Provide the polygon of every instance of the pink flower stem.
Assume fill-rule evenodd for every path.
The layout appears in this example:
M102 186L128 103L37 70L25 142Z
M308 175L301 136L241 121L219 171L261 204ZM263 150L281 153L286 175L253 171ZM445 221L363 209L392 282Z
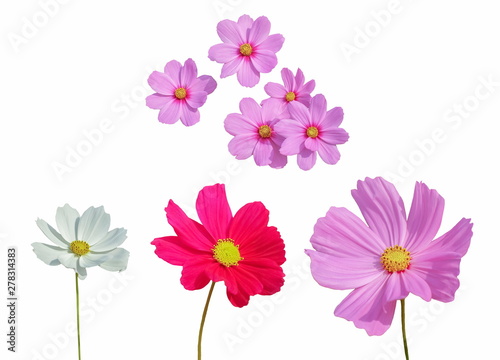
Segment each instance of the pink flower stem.
M405 324L405 299L401 299L401 309L402 327L402 331L404 347L405 354L406 360L409 360L409 356L408 349L406 333Z
M77 320L78 348L78 359L81 360L81 353L80 334L80 324L79 297L78 275L78 273L75 273L76 289L76 304L77 316Z
M201 349L202 335L205 321L209 304L215 284L216 283L212 281L211 285L206 302L202 316L199 332L198 343L198 360L201 360Z

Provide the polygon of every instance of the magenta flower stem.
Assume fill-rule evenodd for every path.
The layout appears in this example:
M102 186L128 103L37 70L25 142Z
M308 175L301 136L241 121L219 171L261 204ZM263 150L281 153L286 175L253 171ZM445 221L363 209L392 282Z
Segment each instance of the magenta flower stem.
M406 360L409 360L409 356L408 349L406 334L405 323L405 298L401 299L401 305L402 331L404 347L405 354Z
M76 300L77 320L77 326L78 346L78 359L81 360L81 354L80 335L80 320L79 301L79 292L78 277L78 273L76 272L75 271L76 291Z
M199 331L198 344L198 360L201 360L201 346L203 330L206 317L210 301L213 291L215 284L213 280L211 284L211 285L206 302L203 312Z

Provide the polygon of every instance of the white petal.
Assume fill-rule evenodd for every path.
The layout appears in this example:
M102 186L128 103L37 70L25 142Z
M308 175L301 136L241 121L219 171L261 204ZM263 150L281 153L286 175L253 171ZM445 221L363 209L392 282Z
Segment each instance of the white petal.
M104 253L98 254L92 253L88 253L88 254L81 256L79 262L80 265L85 268L96 266L101 264L112 257L111 253Z
M58 257L63 254L67 253L67 250L55 246L37 242L31 244L35 253L37 257L45 263L49 265L55 266L60 264Z
M57 208L56 217L56 221L58 229L62 236L69 242L76 240L76 230L78 222L79 216L80 216L77 210L73 209L72 207L67 204L63 205L65 206Z
M80 280L84 280L86 278L87 274L87 272L85 268L80 265L80 261L77 261L77 267L75 271L76 271L77 274L78 272L78 276ZM81 258L80 259L81 261Z
M124 271L127 267L129 255L130 255L128 251L122 248L118 248L108 253L114 255L109 260L101 264L100 267L107 270L112 271Z
M76 272L77 263L79 256L71 252L65 252L67 253L61 254L57 257L61 264L68 268L74 269Z
M50 240L55 244L64 248L69 248L69 243L52 227L46 222L45 221L41 219L37 219L36 223L40 229L45 235Z
M110 215L104 212L104 208L101 206L97 208L91 207L84 212L80 218L77 234L78 240L84 241L91 245L96 243L103 239L106 235L109 229L110 221Z
M100 252L109 251L114 249L121 245L125 240L127 238L126 233L127 231L123 228L117 228L107 233L106 237L91 247L91 251L96 252Z

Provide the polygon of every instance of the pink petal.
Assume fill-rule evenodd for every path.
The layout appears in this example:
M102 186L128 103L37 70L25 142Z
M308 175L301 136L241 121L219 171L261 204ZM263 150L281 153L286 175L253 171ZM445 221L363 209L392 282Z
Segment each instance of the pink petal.
M307 94L308 96L314 90L315 86L315 81L313 80L308 81L308 82L298 89L298 91L300 94L301 95Z
M352 195L357 203L367 223L372 230L375 231L388 247L401 244L404 240L406 233L406 216L403 202L393 184L390 183L380 177L374 179L366 178L365 181L358 181L358 189L352 190Z
M243 116L249 118L252 122L258 126L262 123L261 108L257 102L252 98L244 98L240 101L239 106L240 110Z
M311 99L309 110L310 110L312 123L315 124L320 125L323 121L326 115L326 111L327 105L325 97L321 94L318 94Z
M408 296L409 292L406 286L405 279L406 272L397 272L389 273L385 272L388 274L388 278L386 284L382 300L382 303L385 303L406 298Z
M204 91L200 91L196 92L194 91L190 91L185 99L185 100L189 106L195 109L196 109L202 106L206 101L207 97L207 93Z
M206 94L211 94L216 88L217 87L217 83L213 77L208 75L203 75L199 77L198 76L198 80L204 83L204 87L202 90L206 92L208 93Z
M269 164L271 168L275 168L278 169L285 167L287 163L287 156L283 155L279 152L279 146L273 143L273 148L274 148L272 160L271 164Z
M191 126L199 122L200 120L200 114L198 110L193 108L192 108L186 104L183 104L185 105L181 107L181 112L180 119L182 123L186 126Z
M245 59L242 63L237 73L237 78L239 82L242 86L249 87L253 87L259 82L260 78L260 74L255 68L249 60Z
M167 75L163 73L157 71L153 71L153 72L148 79L148 83L154 91L163 95L173 95L177 87Z
M182 66L179 61L173 60L166 64L164 68L164 72L173 82L175 87L177 88L180 84L180 74Z
M237 22L239 26L240 29L248 30L251 28L254 21L253 20L251 17L245 14L241 16L240 16ZM247 36L244 36L245 40L247 39Z
M334 129L325 130L321 129L320 134L320 139L326 143L335 145L340 144L344 144L349 139L349 135L348 134L344 129L340 128L332 128Z
M244 43L245 43L245 39L243 39L240 33L240 26L236 22L229 20L221 20L217 25L217 32L219 36L224 43L231 43L237 46L239 46Z
M469 247L472 234L472 228L473 224L469 221L471 220L463 218L449 231L431 243L427 251L451 251L455 252L461 256L465 255Z
M159 113L158 118L160 122L168 124L172 124L179 120L181 112L181 101L178 100L173 97L172 96L170 102L165 104L165 106L161 109Z
M313 125L311 119L311 115L308 108L306 106L299 102L295 101L289 103L288 109L293 119L298 121L307 129L308 127Z
M197 78L197 68L195 62L190 58L185 61L184 65L181 70L180 75L180 83L182 87L187 88L188 88L193 81Z
M284 38L281 34L272 34L263 42L259 45L259 49L265 49L271 51L275 53L279 51L282 47L285 39Z
M185 262L183 266L181 280L180 280L185 289L190 290L196 290L200 289L204 287L208 284L210 280L205 271L208 264L210 264L213 259L214 258L210 259L208 255L207 257L196 257Z
M281 115L282 110L281 103L280 106L276 106L276 103L277 99L269 99L275 101L263 101L261 107L261 113L262 123L270 126L273 127L272 125L276 124L279 120Z
M325 217L319 218L314 227L314 232L310 242L315 250L333 255L340 258L355 258L361 260L366 259L373 264L377 264L376 268L382 269L380 262L380 257L386 247L383 241L360 219L346 208L331 207Z
M196 203L196 209L201 222L214 239L226 239L228 236L228 230L229 224L232 218L232 214L227 199L224 184L216 184L212 186L207 186L202 189L199 194Z
M317 138L315 138L307 137L304 143L305 148L312 151L316 151L320 148L320 144L321 140Z
M411 265L410 268L406 270L402 274L405 285L409 292L421 297L424 301L430 301L432 297L432 291L429 285L421 275L417 271L413 271Z
M233 60L223 65L221 71L221 78L225 78L226 77L234 74L238 72L244 63L244 58L243 56L239 56Z
M258 135L250 135L244 134L242 135L237 135L229 142L228 146L229 152L239 160L246 159L253 155L255 147L258 141Z
M303 73L300 68L298 68L296 73L295 80L295 90L299 90L303 86L305 79Z
M297 90L296 86L295 79L292 72L287 68L283 68L281 72L281 76L284 83L284 87L286 92L293 91Z
M265 92L270 96L276 98L284 99L286 95L287 92L283 85L276 83L272 82L268 82L264 87Z
M215 242L214 240L202 225L187 217L183 210L171 200L170 200L167 207L165 209L167 216L168 223L174 228L174 230L184 243L188 243L191 247L191 248L206 252L208 250L210 250Z
M383 272L380 277L361 287L354 290L339 304L335 310L335 315L346 319L353 322L356 327L365 329L368 335L383 335L391 325L395 310L396 302L383 303L384 292L386 287L386 283L390 275Z
M269 35L271 24L269 20L264 16L259 16L253 23L250 29L248 37L248 41L251 45L255 46L261 44Z
M222 43L212 46L209 50L209 56L208 56L210 60L215 61L219 63L226 63L231 61L242 55L239 53L239 47L233 44Z
M340 153L336 145L329 144L325 142L320 141L319 144L319 148L318 152L322 160L326 163L332 165L336 164L340 159Z
M308 129L298 122L298 121L290 119L282 119L274 125L274 130L280 134L280 135L285 137L298 136L302 139L302 143L306 138L306 129Z
M430 190L426 185L421 182L416 182L412 203L407 222L407 239L401 246L406 247L411 253L426 246L433 240L439 229L441 222L444 209L444 199L438 194L436 190Z
M325 128L331 129L336 128L338 128L342 122L343 118L343 109L340 107L335 107L327 112L324 120L322 124L321 125Z
M251 62L257 71L261 73L268 73L272 71L277 64L277 58L274 52L267 50L259 50L261 49L253 51L255 52L250 57Z
M322 286L333 289L339 290L352 289L365 285L380 276L381 270L373 266L373 259L367 258L341 258L324 253L311 250L306 250L306 254L310 256L311 260L311 272L314 279Z
M258 126L256 121L246 116L241 115L236 113L232 113L227 116L224 122L225 129L229 134L234 135L246 134L249 135L258 135Z
M298 154L302 151L304 150L304 142L305 140L303 135L293 135L295 136L290 136L285 139L280 149L280 153L284 155L293 155Z
M259 166L265 166L271 164L272 161L273 149L271 141L268 139L259 139L255 145L254 154L253 152L255 163Z
M156 109L160 109L164 107L168 102L173 101L171 100L172 96L163 95L156 93L146 97L146 104L149 108Z
M299 167L303 170L309 170L315 165L317 156L316 153L304 148L301 151L297 156L297 162Z

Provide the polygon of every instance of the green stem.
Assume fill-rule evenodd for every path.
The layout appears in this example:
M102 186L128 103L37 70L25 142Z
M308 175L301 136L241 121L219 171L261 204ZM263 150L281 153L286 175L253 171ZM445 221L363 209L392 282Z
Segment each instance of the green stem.
M409 360L409 356L408 349L406 333L405 324L405 299L401 299L401 313L402 331L404 347L405 354L406 360Z
M201 346L203 330L206 317L208 308L212 294L215 284L215 282L212 282L211 285L206 302L202 316L199 332L198 343L198 360L201 360Z
M78 277L78 273L75 273L76 289L76 302L77 318L77 322L78 350L78 359L81 360L81 354L80 335L80 314L79 307L80 309L79 302L79 294Z

